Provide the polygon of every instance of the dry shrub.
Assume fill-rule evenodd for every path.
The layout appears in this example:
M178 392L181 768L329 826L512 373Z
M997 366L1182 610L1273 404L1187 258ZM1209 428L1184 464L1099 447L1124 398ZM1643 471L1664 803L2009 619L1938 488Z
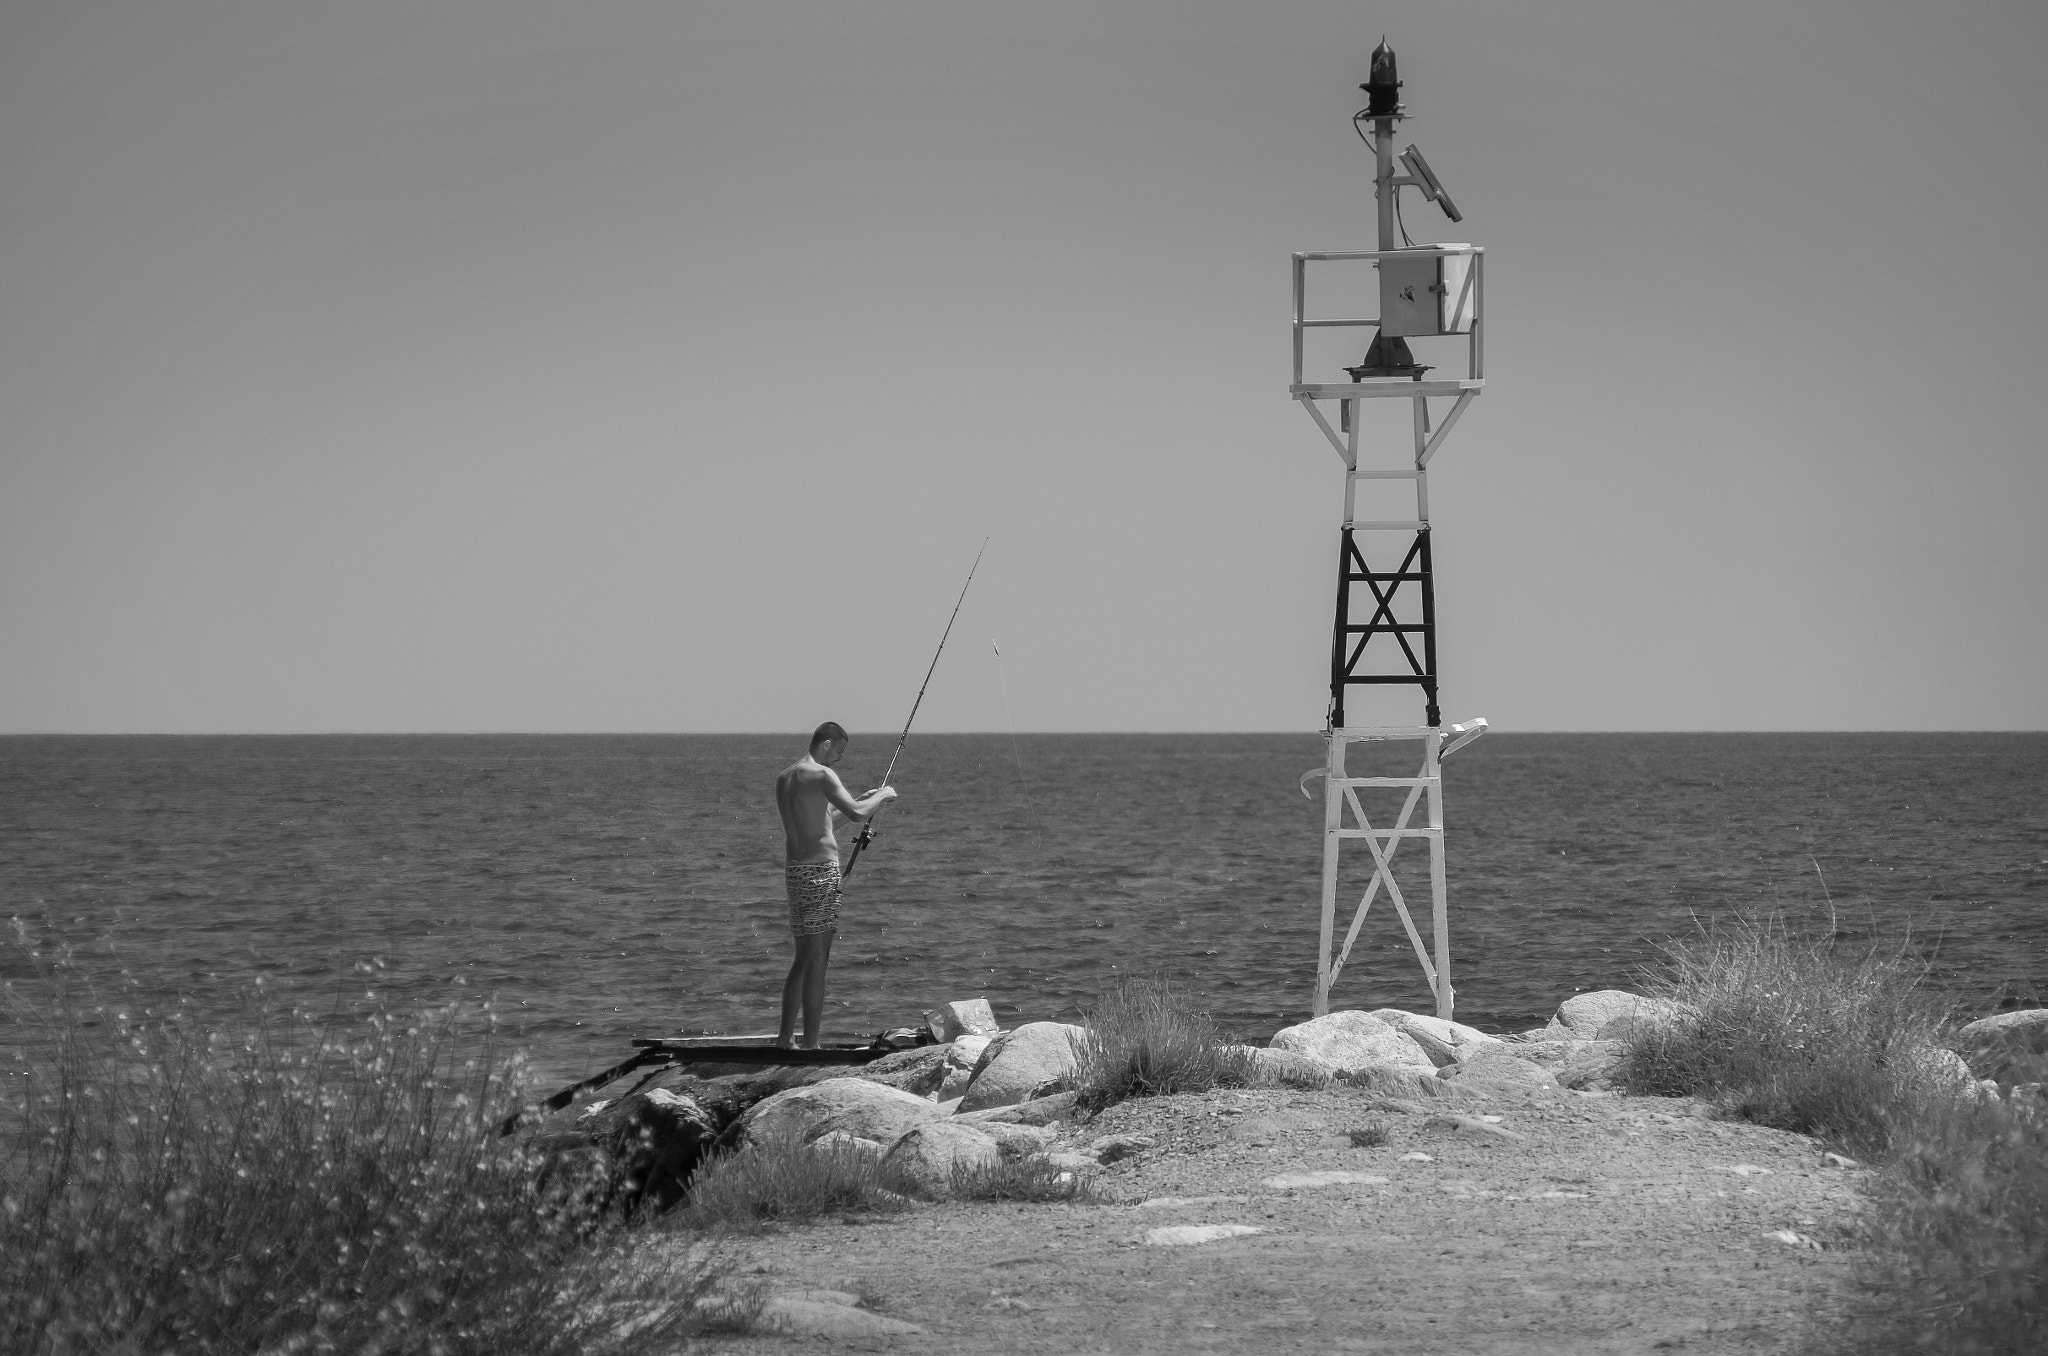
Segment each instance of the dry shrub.
M692 1182L690 1200L678 1219L685 1228L757 1231L765 1225L802 1223L837 1214L888 1211L908 1208L910 1202L882 1169L880 1154L842 1141L806 1143L799 1128L788 1126L754 1139L700 1167Z
M1921 988L1922 971L1903 944L1845 949L1826 937L1795 937L1778 918L1746 918L1694 942L1673 944L1651 991L1691 1006L1693 1017L1663 1026L1640 1022L1631 1036L1623 1072L1629 1092L1708 1096L1729 1113L1774 1127L1827 1138L1881 1167L1870 1185L1869 1244L1860 1257L1861 1291L1810 1333L1815 1349L1870 1356L1925 1352L2031 1356L2048 1349L2048 1104L2021 1096L1988 1098L1941 1068L1942 1006ZM2007 1069L2020 1082L2029 1071Z
M1245 1057L1226 1046L1211 1018L1188 1007L1164 980L1124 977L1102 995L1084 1017L1087 1034L1077 1042L1077 1103L1084 1110L1096 1110L1131 1097L1207 1091L1215 1086L1241 1085L1246 1075Z
M1670 1022L1636 1022L1619 1076L1628 1091L1643 1095L1702 1095L1733 1114L1766 1126L1828 1138L1860 1158L1884 1152L1896 1112L1932 1091L1939 1079L1925 1059L1939 1041L1941 1008L1920 986L1921 970L1902 945L1843 949L1829 936L1799 937L1777 916L1744 916L1695 940L1670 943L1648 987L1654 995L1681 1003L1690 1015Z
M11 1296L0 1308L0 1348L12 1352L174 1351L191 1354L298 1351L603 1353L693 1329L692 1305L719 1271L701 1250L629 1256L631 1233L589 1211L539 1200L532 1159L497 1139L494 1124L518 1104L512 1067L456 1013L380 1014L351 1029L253 1001L235 1025L203 1024L180 1010L120 1012L71 1001L58 974L50 1002L36 1007L9 986L11 1013L34 1042L0 1150L0 1267Z
M1098 1194L1091 1175L1060 1167L1040 1157L1004 1158L992 1164L977 1166L956 1165L949 1186L949 1199L962 1201L1072 1202L1097 1200Z
M1838 1350L1872 1356L1934 1351L2004 1356L2030 1356L2048 1349L2048 1109L2017 1099L2007 1102L1949 1097L1926 1100L1899 1116L1891 1160L1873 1187L1872 1245L1862 1260L1862 1295L1838 1339Z

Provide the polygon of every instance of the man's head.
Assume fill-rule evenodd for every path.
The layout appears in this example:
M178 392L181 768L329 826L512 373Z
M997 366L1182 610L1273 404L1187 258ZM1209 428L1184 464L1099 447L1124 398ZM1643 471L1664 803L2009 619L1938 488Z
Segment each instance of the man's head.
M814 732L809 745L810 755L816 760L829 766L837 761L844 752L850 737L843 727L836 722L828 721L818 726Z

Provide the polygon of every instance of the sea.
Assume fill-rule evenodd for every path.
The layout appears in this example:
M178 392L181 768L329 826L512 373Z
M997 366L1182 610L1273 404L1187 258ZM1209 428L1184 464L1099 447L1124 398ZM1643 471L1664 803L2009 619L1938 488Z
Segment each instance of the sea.
M0 906L14 934L0 941L0 1046L19 1056L35 1043L58 984L111 1008L244 1015L253 995L340 1015L448 1005L495 1026L541 1084L567 1081L624 1058L634 1037L772 1032L790 951L773 780L803 749L801 735L11 737L0 739ZM1457 752L1442 768L1455 1015L1489 1031L1540 1025L1574 991L1638 985L1671 944L1762 916L1815 935L1899 948L1968 1011L2048 1003L2048 733L1513 734L1500 732ZM1309 1015L1316 981L1322 829L1320 734L912 734L891 779L900 792L850 877L829 976L827 1036L847 1040L908 1024L943 1000L984 997L1005 1023L1078 1017L1120 975L1163 980L1237 1036L1255 1040ZM1338 1007L1434 1007L1400 916L1378 895L1332 993ZM1423 937L1430 933L1426 844L1409 839L1392 865ZM841 772L855 793L878 782L896 739L857 735ZM1369 860L1349 849L1337 921L1340 939L1363 893ZM1418 745L1379 748L1386 772L1412 776ZM1399 813L1392 803L1365 807L1383 827Z

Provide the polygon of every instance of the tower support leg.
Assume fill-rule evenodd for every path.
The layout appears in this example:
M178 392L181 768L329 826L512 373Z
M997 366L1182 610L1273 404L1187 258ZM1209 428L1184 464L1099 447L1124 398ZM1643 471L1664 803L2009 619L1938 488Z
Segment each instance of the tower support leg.
M1384 891L1405 929L1435 1001L1436 1016L1449 1019L1454 1013L1440 772L1443 733L1435 727L1378 727L1367 729L1331 729L1325 767L1325 820L1318 969L1313 1009L1315 1017L1329 1013L1330 995L1375 899ZM1431 897L1431 938L1426 945L1392 869L1393 859L1407 838L1426 839ZM1422 766L1415 777L1351 775L1347 769L1346 750L1351 743L1416 740L1422 744ZM1338 882L1345 840L1361 840L1373 859L1373 873L1339 947L1335 937ZM1405 789L1408 795L1393 825L1381 828L1370 823L1358 793L1360 788ZM1424 825L1410 824L1416 808L1424 808Z

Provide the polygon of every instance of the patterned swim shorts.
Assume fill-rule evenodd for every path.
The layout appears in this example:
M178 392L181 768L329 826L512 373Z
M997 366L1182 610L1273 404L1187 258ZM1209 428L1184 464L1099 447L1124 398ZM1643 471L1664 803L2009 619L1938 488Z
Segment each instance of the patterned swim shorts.
M841 895L841 869L837 861L814 863L793 863L786 866L786 883L792 933L798 936L819 935L836 931Z

